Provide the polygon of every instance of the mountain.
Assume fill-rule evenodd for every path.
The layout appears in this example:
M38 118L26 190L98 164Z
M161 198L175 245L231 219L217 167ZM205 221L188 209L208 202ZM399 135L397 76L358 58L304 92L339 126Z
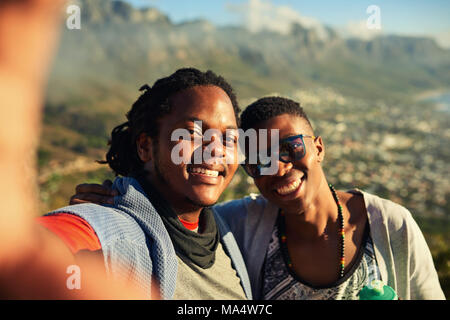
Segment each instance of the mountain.
M123 120L124 115L138 95L138 88L145 83L151 84L158 78L168 75L181 67L192 66L203 70L210 69L222 75L231 82L241 100L273 93L287 94L299 89L306 90L324 87L332 88L341 94L368 99L403 99L426 90L450 87L450 50L441 49L433 39L395 36L381 36L369 41L358 39L343 39L334 29L325 26L307 27L299 22L292 24L290 32L280 33L268 30L253 32L238 26L218 27L208 20L196 20L175 24L163 13L154 8L138 9L125 2L104 0L78 0L81 10L81 30L70 30L63 27L62 42L51 73L45 111L45 123L43 145L49 152L65 159L74 156L67 148L75 153L86 153L92 157L96 148L102 146L113 125Z
M235 85L241 97L249 97L277 91L283 93L299 87L329 86L349 94L373 97L408 93L448 86L450 82L450 51L440 48L433 39L393 36L382 36L369 41L357 39L343 39L331 28L325 27L326 36L319 35L316 29L304 27L298 23L293 24L291 33L283 34L269 31L251 32L242 27L217 27L204 19L177 24L172 23L168 17L154 8L137 9L122 1L96 0L79 0L82 10L82 30L64 30L61 49L55 64L49 95L50 102L67 100L68 94L78 100L98 100L97 94L88 97L84 94L91 88L111 94L117 90L128 99L136 95L136 89L145 82L150 82L183 66L193 66L203 69L210 68L223 75Z
M86 23L93 24L118 23L125 23L129 22L136 23L169 23L170 21L168 17L157 10L153 8L136 9L128 3L120 1L102 0L83 0L74 2L82 7L81 14L82 12L81 20Z

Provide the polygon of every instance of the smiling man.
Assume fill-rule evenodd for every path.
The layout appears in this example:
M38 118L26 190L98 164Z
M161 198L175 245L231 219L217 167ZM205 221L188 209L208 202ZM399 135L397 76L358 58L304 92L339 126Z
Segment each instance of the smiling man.
M146 85L140 89L144 91L127 115L128 121L118 126L113 130L105 162L118 174L124 176L113 181L118 194L111 206L81 204L62 208L39 219L40 224L57 234L70 248L74 254L87 250L102 252L108 273L115 278L131 280L139 285L149 297L168 299L240 299L251 298L251 290L244 262L234 238L223 221L208 208L215 204L231 180L238 166L237 161L229 161L227 157L237 158L237 140L229 141L226 133L230 130L237 130L239 108L231 86L222 78L209 71L204 73L194 69L180 69L170 76L156 81L152 88ZM215 129L211 138L212 144L195 138L202 134L195 124L200 122L204 129ZM177 164L172 161L172 150L179 145L190 145L179 154L185 160ZM178 129L184 129L190 134L189 138L172 139L172 133ZM208 149L210 157L200 162L193 161L196 153ZM154 291L150 283L158 283L159 291Z

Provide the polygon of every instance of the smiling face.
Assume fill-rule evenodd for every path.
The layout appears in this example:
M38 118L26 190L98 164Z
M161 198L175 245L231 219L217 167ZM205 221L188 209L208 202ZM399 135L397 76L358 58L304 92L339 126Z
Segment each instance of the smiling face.
M321 137L314 138L304 137L306 152L303 158L292 163L285 163L278 160L278 172L274 175L261 176L253 180L264 197L288 212L302 212L306 210L314 204L319 190L326 182L321 165L324 157L324 146ZM311 128L307 121L300 117L287 114L283 114L259 123L254 129L268 129L269 132L274 129L279 129L279 137L282 139L301 134L310 135L314 135Z
M214 86L196 86L177 93L170 98L172 110L169 114L162 117L159 122L159 134L155 142L143 134L138 141L138 152L141 158L145 163L145 168L150 174L151 181L167 199L174 208L181 210L190 210L200 207L210 206L217 202L220 196L231 180L238 166L237 162L231 163L216 163L203 160L197 164L173 163L172 154L175 147L182 150L180 156L185 160L190 159L194 163L194 152L203 151L207 149L213 160L221 159L227 155L237 156L237 144L225 139L227 130L237 130L236 118L232 104L228 96L221 88ZM191 139L179 139L171 142L172 133L177 129L186 129ZM202 139L202 134L209 129L214 129L211 139L205 142L194 142ZM223 138L223 142L217 143ZM201 127L197 124L201 122ZM211 145L211 140L215 142Z

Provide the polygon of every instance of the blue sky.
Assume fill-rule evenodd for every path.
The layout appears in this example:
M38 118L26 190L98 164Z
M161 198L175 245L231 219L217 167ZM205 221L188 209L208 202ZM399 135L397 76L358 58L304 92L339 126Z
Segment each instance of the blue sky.
M369 16L366 12L367 6L376 5L380 8L382 32L387 33L414 35L430 35L443 37L450 41L450 1L446 0L372 0L368 1L360 0L312 0L308 1L296 0L177 0L126 0L137 6L152 6L169 15L173 22L178 22L200 18L204 18L218 25L233 24L245 24L249 16L245 12L245 5L251 3L264 3L274 8L285 7L301 16L315 19L324 24L339 28L344 28L349 25L354 25L358 22L366 21Z
M373 0L369 1L359 0L312 0L308 1L294 0L265 0L276 6L288 6L297 11L304 16L313 17L325 24L333 26L341 26L350 21L362 20L367 18L366 9L369 5L376 5L380 7L383 27L389 32L410 33L434 33L450 30L450 1L446 0ZM169 15L173 21L177 22L200 17L213 21L218 24L231 24L239 23L239 16L227 9L228 4L238 4L245 3L245 0L192 0L188 1L172 0L126 0L138 6L152 6L158 8Z

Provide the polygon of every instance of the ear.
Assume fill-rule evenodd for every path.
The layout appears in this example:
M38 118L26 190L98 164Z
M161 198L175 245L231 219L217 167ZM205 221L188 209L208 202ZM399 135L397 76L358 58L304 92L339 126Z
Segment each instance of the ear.
M142 161L145 163L151 160L152 160L152 139L145 133L141 133L136 140L136 142L137 152L140 159Z
M314 144L316 148L315 150L316 152L316 156L318 160L318 162L322 162L324 160L325 154L325 147L322 138L319 136L317 136L314 140Z

